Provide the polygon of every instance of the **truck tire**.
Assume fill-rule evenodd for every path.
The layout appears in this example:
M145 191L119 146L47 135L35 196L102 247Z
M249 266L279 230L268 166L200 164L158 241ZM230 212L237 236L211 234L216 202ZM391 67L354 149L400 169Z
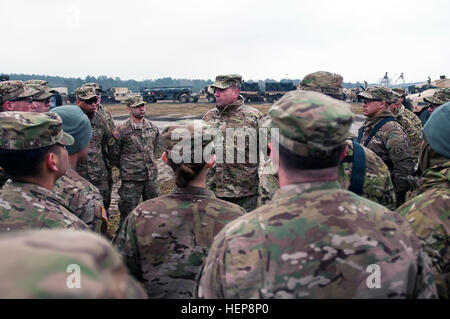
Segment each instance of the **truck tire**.
M194 103L195 102L195 98L193 96L189 96L188 99L188 103Z
M146 102L149 103L154 103L157 101L155 99L151 97L147 97Z
M179 101L182 103L187 103L188 99L186 95L183 95L179 97Z

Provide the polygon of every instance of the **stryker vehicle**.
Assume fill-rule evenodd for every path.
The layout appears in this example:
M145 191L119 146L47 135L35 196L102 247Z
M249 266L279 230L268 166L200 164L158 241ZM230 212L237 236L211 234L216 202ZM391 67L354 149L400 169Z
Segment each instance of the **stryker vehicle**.
M139 91L142 96L144 101L148 103L154 103L160 100L173 100L173 102L178 101L182 103L193 103L197 102L199 98L197 94L193 93L192 86L182 86L178 87L164 87L144 88Z

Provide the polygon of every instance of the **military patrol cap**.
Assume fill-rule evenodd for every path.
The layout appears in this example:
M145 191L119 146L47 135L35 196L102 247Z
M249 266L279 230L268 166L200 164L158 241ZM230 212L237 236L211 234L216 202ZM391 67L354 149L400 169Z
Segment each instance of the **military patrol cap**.
M378 101L386 101L387 103L391 103L395 100L396 102L396 97L391 89L385 87L381 87L375 86L374 87L370 87L368 88L364 91L358 94L358 96L369 100Z
M427 141L430 145L433 150L442 155L450 159L450 143L448 142L448 138L450 135L450 102L448 102L441 106L440 106L433 112L423 128L423 132L425 137Z
M342 85L343 81L343 77L341 75L324 71L319 71L306 75L300 83L300 89L308 91L313 91L318 92L336 97L342 98L343 89Z
M279 143L292 152L300 156L321 159L327 159L334 155L335 151L345 144L347 139L350 135L350 127L354 119L354 115L350 108L349 104L320 93L311 91L295 90L287 93L270 108L269 113L271 120L271 128L279 128Z
M83 86L81 87L76 89L75 92L76 98L79 100L89 100L90 98L97 97L95 89L92 87L87 86Z
M240 88L241 86L242 80L242 76L241 76L237 74L233 74L229 75L218 75L215 80L215 83L210 86L213 88L225 89L233 85L235 85Z
M43 100L47 99L53 95L50 91L51 91L49 87L48 86L48 82L43 80L29 80L25 82L25 86L36 90L40 92L32 97L36 100Z
M406 96L406 90L405 88L395 87L397 88L392 88L392 90L393 92L398 94L401 98L402 97Z
M61 118L55 113L12 112L11 112L2 112L0 115L0 148L11 150L28 150L37 149L53 145L58 143L66 146L74 144L74 138L63 131Z
M139 107L139 106L147 104L143 101L143 99L141 95L137 95L139 96L132 96L126 99L125 103L126 103L128 107L133 108Z
M434 92L433 97L428 97L424 98L424 102L425 100L426 102L438 105L441 105L449 101L450 101L450 88L442 88Z
M95 89L95 90L104 91L102 90L100 85L94 82L88 82L90 83L86 83L81 86L83 88L87 87L91 87Z
M9 81L4 81L0 82L0 103L7 101L16 99L20 98L24 98L34 96L40 92L32 88L27 87L22 81L14 80Z
M193 147L196 141L201 141L202 150L204 148L212 142L213 134L211 126L205 122L201 120L183 120L170 124L166 125L161 132L162 143L168 154L168 157L171 157L171 151L175 145L176 145L185 138L188 133L191 140L191 146ZM192 158L194 155L194 150L192 147ZM206 137L211 135L211 139Z

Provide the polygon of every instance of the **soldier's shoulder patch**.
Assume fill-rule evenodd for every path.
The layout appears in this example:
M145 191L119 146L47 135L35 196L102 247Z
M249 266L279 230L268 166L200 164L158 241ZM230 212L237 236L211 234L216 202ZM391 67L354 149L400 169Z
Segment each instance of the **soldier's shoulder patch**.
M112 133L112 134L116 140L119 140L120 138L120 132L118 130L114 130Z

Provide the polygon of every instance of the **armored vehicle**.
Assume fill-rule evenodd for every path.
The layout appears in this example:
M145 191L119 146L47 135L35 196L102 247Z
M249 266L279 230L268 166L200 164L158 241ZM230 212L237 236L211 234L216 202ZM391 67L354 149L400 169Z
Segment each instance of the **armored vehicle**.
M142 95L144 100L148 103L154 103L160 100L173 100L174 102L178 101L182 103L192 103L197 102L199 98L197 94L193 93L193 86L182 86L178 87L164 87L142 88L139 93Z
M264 102L264 96L260 88L258 83L248 82L243 82L241 85L241 89L240 93L243 97L244 98L244 102L248 103L249 102Z
M265 98L267 102L272 103L276 101L282 97L287 92L296 90L296 88L293 83L294 82L266 82L265 85Z

